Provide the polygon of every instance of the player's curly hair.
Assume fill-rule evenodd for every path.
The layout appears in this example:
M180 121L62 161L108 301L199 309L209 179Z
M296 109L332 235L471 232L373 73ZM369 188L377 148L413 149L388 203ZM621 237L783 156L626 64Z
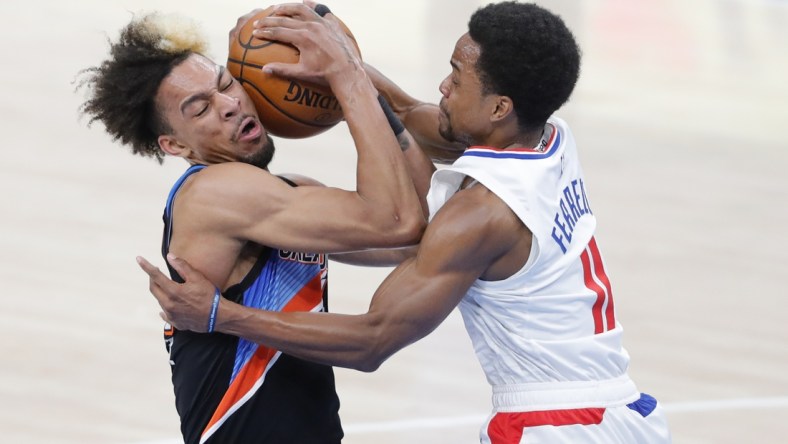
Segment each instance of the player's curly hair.
M480 47L481 51L476 67L485 92L508 96L512 99L520 127L524 129L532 129L540 126L559 108L568 100L578 79L580 67L580 51L571 32L558 16L536 5L509 1L487 5L477 10L469 21L469 35Z
M131 147L132 153L155 158L161 163L164 155L158 144L158 136L172 130L157 108L155 98L160 84L172 69L194 53L204 54L206 47L205 41L200 35L195 23L178 16L151 13L133 19L121 32L119 40L115 43L110 42L110 57L98 66L82 70L78 88L87 87L89 91L88 99L81 105L80 112L90 116L89 125L97 120L101 121L113 139Z

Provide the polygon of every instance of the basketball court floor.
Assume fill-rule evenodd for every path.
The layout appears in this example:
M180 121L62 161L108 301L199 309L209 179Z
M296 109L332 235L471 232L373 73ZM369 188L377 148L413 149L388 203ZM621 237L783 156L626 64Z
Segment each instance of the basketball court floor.
M597 237L605 254L636 384L665 404L676 444L785 443L788 430L788 146L788 0L544 0L538 2L563 16L584 51L581 79L570 102L557 113L572 125L587 175L589 198L600 225ZM163 164L136 157L107 137L99 123L89 129L76 110L83 99L74 82L79 70L99 63L133 12L154 9L188 14L203 24L216 60L226 59L226 35L238 16L262 4L247 1L171 0L32 0L0 3L1 100L2 154L0 165L0 356L0 442L42 444L177 444L179 433L157 306L133 258L140 254L160 265L161 210L170 187L186 165L177 158ZM398 353L373 374L336 369L347 444L474 443L490 405L490 393L456 311L428 338ZM333 1L329 5L353 31L367 60L420 99L438 101L438 83L449 71L449 56L471 13L486 1L455 0ZM309 140L280 140L272 172L300 172L337 187L353 188L355 156L348 130L342 126ZM332 312L364 312L371 294L389 270L330 265Z

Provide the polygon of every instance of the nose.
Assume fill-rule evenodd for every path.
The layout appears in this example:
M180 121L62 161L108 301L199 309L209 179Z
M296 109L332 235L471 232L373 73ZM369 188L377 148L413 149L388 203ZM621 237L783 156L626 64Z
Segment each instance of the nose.
M239 98L224 94L219 93L217 96L217 106L221 114L224 119L229 119L239 114L241 107Z
M449 88L448 83L449 81L449 77L447 77L440 83L439 88L439 90L443 97L448 98L449 94Z

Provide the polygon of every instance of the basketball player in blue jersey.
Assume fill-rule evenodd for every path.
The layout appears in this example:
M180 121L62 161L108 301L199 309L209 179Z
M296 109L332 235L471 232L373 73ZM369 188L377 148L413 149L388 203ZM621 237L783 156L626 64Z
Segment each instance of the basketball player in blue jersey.
M188 260L211 280L217 291L208 298L215 309L221 299L257 309L312 312L327 311L325 254L416 244L427 222L398 142L379 103L378 94L354 51L330 14L323 19L305 5L282 6L278 12L297 18L302 31L283 29L274 37L295 44L301 52L300 63L290 76L328 83L341 105L358 153L357 192L317 186L314 181L300 176L278 177L267 170L275 148L244 89L226 70L203 55L206 47L191 24L154 14L138 17L122 30L119 41L111 45L111 56L96 68L85 71L91 95L81 110L105 125L107 132L138 154L161 160L164 155L182 157L190 166L174 186L166 202L162 251ZM343 437L332 369L238 337L218 333L206 334L168 328L165 332L182 432L186 443L275 443L339 443ZM209 332L215 327L213 317L205 327ZM172 278L181 279L172 269Z
M629 357L622 345L622 327L615 310L611 283L596 235L596 222L573 136L566 122L552 114L568 100L579 74L580 53L572 35L560 18L537 5L506 2L481 7L470 19L468 32L459 38L450 60L451 72L440 85L441 99L439 107L416 101L371 69L370 73L412 134L425 145L447 139L462 144L465 152L450 166L433 173L428 196L430 222L415 254L401 262L374 294L367 314L355 315L291 313L257 310L222 300L218 309L216 329L315 362L373 371L393 353L430 333L455 307L459 307L476 352L492 388L493 411L481 429L480 440L484 444L555 443L669 443L670 435L663 411L654 398L639 391L627 373ZM171 263L186 279L185 285L173 282L142 258L139 263L151 278L151 290L172 322L183 328L202 332L212 312L209 301L214 286L182 260L173 257ZM261 31L297 26L292 22L262 23Z

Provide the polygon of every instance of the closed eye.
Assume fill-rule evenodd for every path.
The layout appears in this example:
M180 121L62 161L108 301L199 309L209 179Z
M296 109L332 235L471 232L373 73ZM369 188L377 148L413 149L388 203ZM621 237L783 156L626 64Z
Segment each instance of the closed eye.
M195 117L199 117L205 114L209 107L207 103L195 114Z
M227 90L234 85L235 81L236 80L232 77L230 77L229 81L222 85L220 89L221 91L225 91Z

